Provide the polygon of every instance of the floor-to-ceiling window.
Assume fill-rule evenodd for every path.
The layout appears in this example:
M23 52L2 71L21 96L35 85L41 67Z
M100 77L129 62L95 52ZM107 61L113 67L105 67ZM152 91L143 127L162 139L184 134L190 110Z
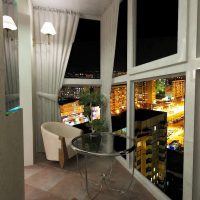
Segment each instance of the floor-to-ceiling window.
M138 81L134 83L135 121L135 132L136 140L135 167L140 172L154 184L170 197L170 198L175 200L182 199L183 181L183 166L184 144L184 113L185 91L185 76L172 76L174 77L159 78L143 81Z

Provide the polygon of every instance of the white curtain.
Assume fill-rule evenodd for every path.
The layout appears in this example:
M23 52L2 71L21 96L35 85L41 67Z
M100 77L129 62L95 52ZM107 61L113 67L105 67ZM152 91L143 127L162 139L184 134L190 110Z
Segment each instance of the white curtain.
M13 31L11 30L5 29L3 30L4 36L4 60L6 68L5 86L6 104L6 109L15 108L13 107L19 106L19 79L18 58L18 34L17 30ZM17 14L16 5L12 3L7 3L5 0L3 6L4 15L6 15L11 16L16 24L17 26Z
M112 77L114 62L115 51L116 41L117 31L118 17L120 0L114 0L108 8L104 13L101 19L101 76L102 84L101 91L107 98L107 107L105 111L105 115L109 126L111 131L111 118L109 102L110 101L110 97L112 82Z
M79 14L69 11L64 11L52 9L37 8L33 8L33 26L34 64L34 70L35 88L34 88L36 96L34 105L35 105L34 119L36 140L36 151L43 151L43 143L42 143L40 127L43 122L50 121L58 121L60 117L59 116L59 110L57 100L59 90L62 86L67 65L71 49L75 36L78 24L79 18ZM50 37L50 42L48 45L48 36L41 33L40 31L42 26L45 21L53 22L52 23L56 31L56 35Z

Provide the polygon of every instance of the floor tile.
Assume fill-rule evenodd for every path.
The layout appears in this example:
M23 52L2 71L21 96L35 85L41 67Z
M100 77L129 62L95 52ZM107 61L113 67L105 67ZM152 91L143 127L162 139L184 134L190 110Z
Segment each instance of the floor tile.
M80 175L78 173L74 173L70 172L65 175L65 177L59 183L50 190L48 191L51 193L64 199L65 198L67 197L67 199L77 198L79 200L83 200L86 195L85 188L84 190L83 182L81 179Z
M43 169L43 167L35 165L33 166L31 166L25 167L24 171L25 179L26 179L33 175L37 173Z
M25 200L64 200L60 198L55 196L56 195L53 195L49 193L36 188L29 185L25 185Z
M28 184L35 187L45 191L47 191L51 189L53 187L60 181L64 178L66 172L59 170L58 170L55 168L43 168L41 171L30 177L26 179L26 184Z

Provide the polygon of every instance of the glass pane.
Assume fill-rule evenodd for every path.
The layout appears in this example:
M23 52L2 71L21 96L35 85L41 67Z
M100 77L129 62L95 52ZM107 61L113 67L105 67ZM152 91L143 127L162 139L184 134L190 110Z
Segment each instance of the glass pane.
M115 77L126 74L127 72L127 0L123 0L120 5L119 10L118 24L117 33L116 45L114 62L113 75L113 77Z
M100 77L100 21L91 20L85 19L80 19L74 43L73 44L67 68L65 75L65 78L72 78L91 79L99 79Z
M85 117L83 113L84 111L84 106L79 104L80 92L86 89L89 89L95 91L100 91L100 88L98 87L86 86L73 86L75 87L64 85L61 89L59 93L58 102L60 110L61 119L65 124L81 128L83 130L86 132L90 132L89 126L87 125L89 120L88 119L86 115ZM94 106L93 113L93 119L96 119L100 117L100 110L95 107Z
M137 43L136 48L136 66L156 60L162 58L172 55L177 53L178 26L178 0L158 1L160 0L137 0L137 34L136 39Z
M114 133L122 135L126 135L127 133L126 115L127 103L127 87L125 84L123 85L112 86L110 100L110 105L112 124L112 129ZM116 150L121 150L124 148L126 148L126 139L121 138L117 138L115 142ZM126 156L123 157L126 158Z
M134 96L135 100L135 135L137 138L137 143L135 157L135 168L139 171L172 199L177 200L182 199L183 181L183 165L184 143L184 112L185 90L185 76L181 76L177 77L173 77L139 82L135 82L135 92Z

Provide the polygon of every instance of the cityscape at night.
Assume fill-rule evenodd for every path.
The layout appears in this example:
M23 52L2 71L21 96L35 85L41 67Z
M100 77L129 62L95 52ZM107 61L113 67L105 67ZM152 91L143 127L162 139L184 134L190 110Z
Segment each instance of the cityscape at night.
M66 72L65 74L65 78L74 78L89 79L100 79L100 71L88 71L84 72Z
M87 86L83 87L84 86L74 87L69 87L65 85L66 86L63 86L59 93L58 104L59 104L61 119L65 124L73 126L83 124L82 128L83 127L85 126L83 125L89 121L87 117L83 115L84 110L84 106L79 104L80 93L84 90L89 88ZM97 105L96 107L93 107L92 111L93 119L99 119L100 117L100 109ZM99 90L99 87L90 87L90 89L95 90L95 91Z
M167 113L167 147L173 150L182 151L184 142L184 111L185 79L184 75L179 77L171 78L154 80L139 82L135 82L135 109L146 109L163 112ZM110 100L111 114L113 116L119 115L121 113L126 111L126 106L127 102L126 97L127 90L126 85L122 85L118 86L113 86L111 92ZM59 95L63 102L71 98L77 101L80 93L85 87L66 87L68 86L62 88Z
M150 81L138 82L135 83L135 109L149 109L157 111L166 112L167 114L167 144L169 149L175 150L182 151L184 142L184 107L185 85L185 77L180 77L154 80Z
M181 151L183 149L184 139L184 107L185 85L185 79L184 75L179 77L147 81L139 82L135 82L135 109L148 109L156 111L167 112L167 140L168 148ZM121 85L119 86L113 86L112 89L110 102L111 110L111 115L117 115L126 110L126 89L127 91L126 85Z
M185 76L178 76L176 77L136 82L134 84L135 124L135 136L137 136L137 146L135 156L135 167L153 183L159 187L164 192L173 199L182 199L183 164L184 142L184 110L185 88ZM127 90L126 85L112 86L110 104L112 117L114 119L118 117L117 125L119 128L119 123L124 124L120 127L123 129L116 132L125 134L124 127L126 126L126 122L124 123L121 121L126 120L126 94ZM174 186L181 192L177 193L172 192ZM115 123L115 120L111 121ZM113 124L114 129L115 124Z

